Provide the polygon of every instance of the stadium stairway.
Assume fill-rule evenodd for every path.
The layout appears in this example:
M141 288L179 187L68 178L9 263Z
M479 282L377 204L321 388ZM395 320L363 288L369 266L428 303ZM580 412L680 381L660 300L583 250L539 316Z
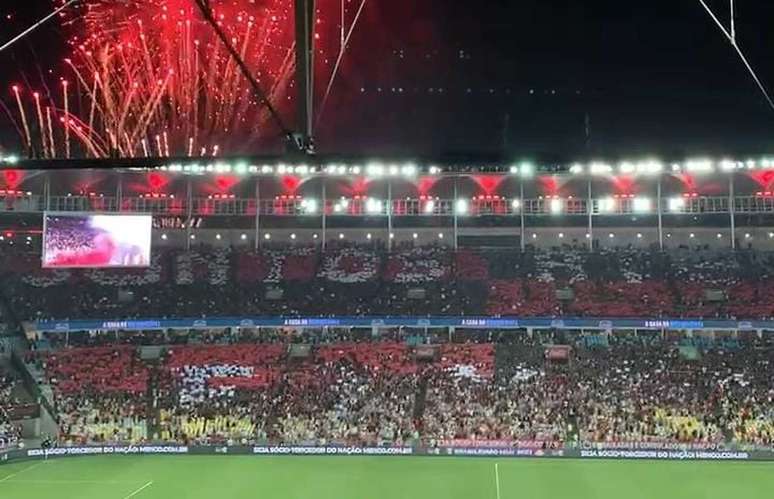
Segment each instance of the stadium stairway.
M162 371L159 361L157 360L150 361L146 360L149 370L149 374L146 395L147 435L154 439L161 434L161 411L159 406L160 382Z
M426 376L422 376L422 377L419 381L415 398L414 408L413 413L413 417L415 421L422 421L424 413L426 404L426 400L428 385L428 381Z

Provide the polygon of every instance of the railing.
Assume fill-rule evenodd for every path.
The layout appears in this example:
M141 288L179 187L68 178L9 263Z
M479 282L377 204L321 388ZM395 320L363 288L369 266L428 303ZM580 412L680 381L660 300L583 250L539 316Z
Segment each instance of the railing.
M364 198L329 200L322 203L309 204L309 199L280 197L275 199L228 198L224 199L203 198L165 197L125 197L121 199L104 196L54 196L47 198L38 195L20 196L0 196L0 212L39 213L46 211L65 212L127 212L163 215L189 215L204 216L255 216L256 212L262 216L321 216L324 210L325 216L352 217L375 216L411 217L494 216L553 216L557 215L586 216L590 213L595 216L654 215L659 211L656 201L639 201L635 198L536 198L526 199L494 197L465 199L464 208L452 199L397 199L390 202ZM690 214L697 215L730 214L730 198L722 196L711 197L687 197L661 200L661 214L666 215ZM759 214L774 213L774 197L738 196L733 199L734 212L738 214Z

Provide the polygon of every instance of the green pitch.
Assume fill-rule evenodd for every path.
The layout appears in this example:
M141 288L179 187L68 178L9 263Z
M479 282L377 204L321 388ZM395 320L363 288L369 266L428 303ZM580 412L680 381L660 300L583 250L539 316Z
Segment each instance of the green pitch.
M233 499L254 498L281 499L499 499L735 499L771 499L774 495L774 463L700 462L536 460L397 457L321 457L118 456L109 458L91 457L54 459L46 462L28 461L0 466L0 499Z

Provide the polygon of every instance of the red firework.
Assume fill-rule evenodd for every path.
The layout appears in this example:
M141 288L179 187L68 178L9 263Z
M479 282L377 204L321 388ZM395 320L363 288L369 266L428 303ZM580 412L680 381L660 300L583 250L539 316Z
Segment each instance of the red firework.
M263 141L277 137L279 133L266 108L259 100L210 26L206 23L193 0L86 0L67 10L62 22L71 34L69 41L72 54L65 61L74 76L61 80L61 94L49 102L34 94L34 111L26 110L18 88L13 88L26 145L48 158L82 155L93 157L180 156L201 156L250 151ZM295 67L293 0L210 0L215 18L254 75L272 105L282 111L288 112ZM326 25L324 13L327 1L332 8L335 0L324 0L319 9L315 36L321 61L338 61L341 57L329 57L321 45L328 37L321 31ZM348 12L359 14L366 0L341 1L341 16L335 15L336 23L346 24ZM350 28L330 24L331 29L341 28L340 56L345 52L344 34L356 25L350 13ZM331 79L332 62L324 71Z

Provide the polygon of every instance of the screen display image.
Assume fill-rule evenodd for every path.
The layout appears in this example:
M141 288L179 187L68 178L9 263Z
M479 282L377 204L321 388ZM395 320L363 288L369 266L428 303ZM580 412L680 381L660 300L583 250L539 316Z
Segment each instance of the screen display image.
M121 268L126 267L146 267L150 265L152 216L71 214L58 214L46 213L44 217L43 264L44 268L105 267Z

